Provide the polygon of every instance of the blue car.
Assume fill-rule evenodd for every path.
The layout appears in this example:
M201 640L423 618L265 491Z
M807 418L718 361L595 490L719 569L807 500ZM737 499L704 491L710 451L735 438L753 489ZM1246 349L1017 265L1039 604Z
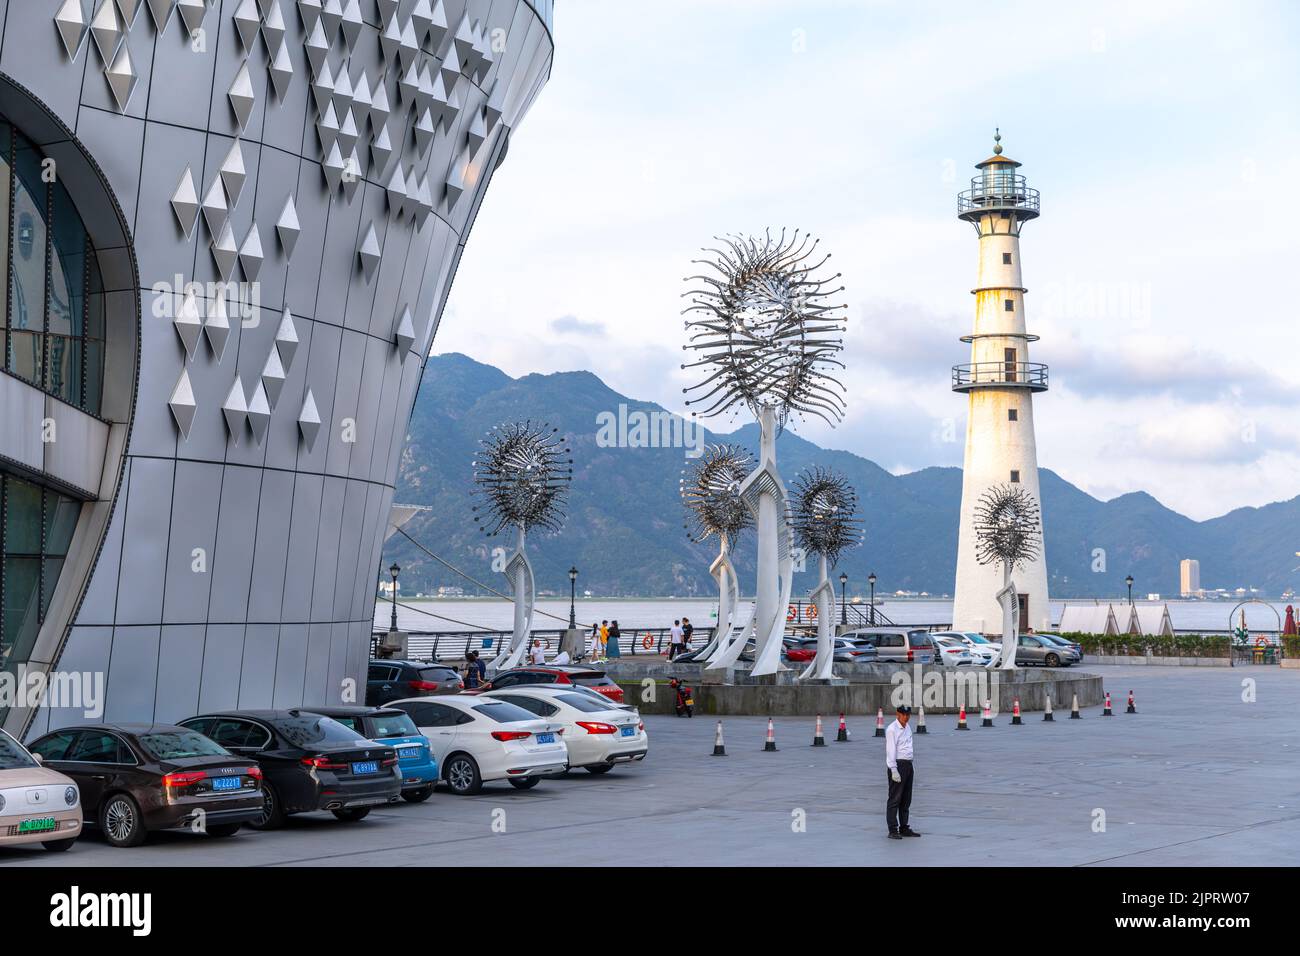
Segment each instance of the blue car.
M354 706L312 708L311 712L329 717L368 739L383 743L394 748L398 756L398 767L402 775L401 797L410 802L419 803L431 797L438 779L438 767L428 739L420 733L410 716L403 711L384 707Z

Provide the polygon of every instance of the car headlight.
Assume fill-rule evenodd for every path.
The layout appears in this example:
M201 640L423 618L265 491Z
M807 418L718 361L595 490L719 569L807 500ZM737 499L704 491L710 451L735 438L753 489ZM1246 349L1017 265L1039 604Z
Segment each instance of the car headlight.
M75 806L78 800L78 791L76 787L71 785L65 788L64 797L66 805L70 807Z

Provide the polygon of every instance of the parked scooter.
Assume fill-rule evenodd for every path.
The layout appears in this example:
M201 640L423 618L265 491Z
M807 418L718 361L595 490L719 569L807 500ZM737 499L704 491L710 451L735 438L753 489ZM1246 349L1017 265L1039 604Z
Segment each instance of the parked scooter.
M677 677L670 679L670 685L675 691L675 714L679 717L685 716L689 718L693 716L694 699L692 689Z

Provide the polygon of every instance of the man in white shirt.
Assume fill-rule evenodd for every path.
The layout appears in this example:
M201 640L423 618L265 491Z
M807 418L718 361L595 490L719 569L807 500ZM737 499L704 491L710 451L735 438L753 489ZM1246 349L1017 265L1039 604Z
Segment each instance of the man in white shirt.
M911 711L908 705L899 705L896 710L896 720L890 724L885 733L886 760L888 783L888 795L886 816L890 839L900 840L906 837L920 837L920 833L910 829L909 817L913 783L913 736L909 723Z
M670 631L670 644L668 656L668 660L673 660L681 650L684 637L684 633L681 624L680 620L675 620L673 626Z
M532 663L539 666L546 664L545 655L545 649L540 639L534 639L531 654Z

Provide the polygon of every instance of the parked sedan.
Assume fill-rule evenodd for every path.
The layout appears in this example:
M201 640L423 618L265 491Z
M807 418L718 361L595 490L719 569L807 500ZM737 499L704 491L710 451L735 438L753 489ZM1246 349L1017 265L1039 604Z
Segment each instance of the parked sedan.
M1061 666L1069 651L1050 642L1037 635L1018 635L1015 661L1016 665L1037 664L1050 667Z
M966 642L955 636L950 636L935 634L933 638L937 655L937 662L945 667L968 666L973 665L974 659Z
M583 666L559 666L547 665L519 667L497 673L479 688L467 693L481 693L491 690L527 685L578 685L588 687L619 704L623 703L624 691L605 671Z
M14 738L0 730L0 847L40 843L44 849L57 852L69 849L83 828L79 789L71 778L42 765L41 758L35 757Z
M478 793L484 783L504 779L517 789L530 789L543 777L561 774L568 768L568 754L562 725L551 723L513 704L479 695L464 694L433 699L421 698L393 702L391 706L409 714L422 734L429 739L444 782L458 796Z
M359 821L369 814L371 807L399 801L402 780L394 748L367 739L330 718L304 709L230 711L201 715L182 720L180 724L211 737L233 753L258 762L265 776L257 817L250 825L261 830L280 827L289 814L327 810L343 821Z
M648 751L648 740L644 723L638 715L604 702L596 702L586 695L554 689L522 687L493 691L483 696L510 703L552 723L562 724L564 729L570 767L581 767L594 774L606 773L619 763L643 760Z
M234 835L244 823L256 822L262 808L262 770L246 756L235 755L193 728L161 724L108 723L60 728L37 739L30 748L50 768L71 777L79 787L85 821L96 823L109 843L117 847L132 847L143 843L150 831L170 829L196 829L218 839Z
M315 708L311 711L332 718L365 738L391 745L395 750L402 775L401 796L409 802L422 802L431 796L438 779L437 763L433 756L429 740L420 733L408 714L398 709L355 706Z
M1054 634L1040 632L1035 635L1050 644L1058 646L1066 652L1062 656L1062 666L1069 666L1074 663L1082 662L1083 653L1081 645L1076 642L1066 639Z
M420 696L459 693L463 688L463 680L456 670L448 665L404 660L371 660L368 667L366 697L366 704L370 706L381 706L393 700Z

